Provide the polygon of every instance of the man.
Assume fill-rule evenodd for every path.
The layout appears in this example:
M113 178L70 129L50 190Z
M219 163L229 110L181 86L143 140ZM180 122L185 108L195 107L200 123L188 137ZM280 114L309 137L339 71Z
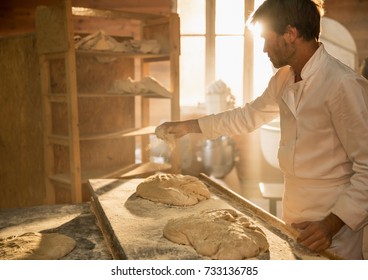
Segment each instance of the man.
M320 28L320 19L323 14L322 1L300 0L267 0L252 14L251 24L259 23L263 28L264 50L278 71L270 80L268 86L261 96L239 108L194 120L164 123L156 129L171 137L179 138L188 133L202 133L207 137L212 139L224 135L233 135L252 131L275 118L280 116L281 128L281 138L278 157L281 169L284 175L285 189L283 200L283 220L300 231L297 241L314 251L321 251L328 248L345 259L362 259L363 228L368 221L368 81L328 54L319 40Z

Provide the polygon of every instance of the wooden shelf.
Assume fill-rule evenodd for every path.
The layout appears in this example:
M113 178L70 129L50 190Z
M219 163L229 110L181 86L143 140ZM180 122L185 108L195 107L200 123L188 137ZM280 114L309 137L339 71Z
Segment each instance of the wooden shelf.
M115 168L96 170L83 170L82 173L82 183L87 183L88 179L97 178L111 178L111 176L116 176L119 174L123 174L130 171L131 170L137 166L130 165L119 169ZM66 185L66 188L71 184L70 175L66 173L62 173L64 174L54 174L50 176L49 177L50 180Z
M121 92L108 92L106 93L80 93L79 92L78 97L85 98L90 98L109 97L135 97L139 96L147 98L157 98L170 99L170 97L165 97L167 96L160 95L154 92L137 93Z
M80 138L81 141L96 140L102 140L119 138L128 137L134 137L146 135L155 134L155 126L147 126L149 127L131 129L117 132L101 134L97 134L81 135Z
M138 13L134 12L124 11L105 9L99 9L80 7L72 7L72 14L76 16L90 17L107 18L114 19L118 18L122 18L140 20L145 20L162 19L166 20L166 18L159 15L154 14Z
M144 177L148 176L160 171L162 172L166 172L170 170L171 170L172 166L169 164L165 163L145 162L147 163L140 164L128 172L125 172L118 176L113 176L110 178L127 178Z
M116 97L121 97L125 98L130 97L136 97L140 96L145 98L166 99L170 99L170 97L163 96L153 92L139 93L136 94L134 93L120 92L122 93L108 92L104 93L100 92L102 93L78 93L78 97L81 98L95 98ZM50 102L57 103L65 103L67 102L67 98L66 94L60 93L53 93L48 95L48 98Z
M61 135L57 135L51 134L52 135L48 135L48 136L50 143L63 146L68 146L69 144L69 138L66 136Z
M159 61L164 61L169 59L169 54L154 54L134 53L127 53L114 51L102 50L90 50L76 49L76 53L77 55L88 56L109 57L118 57L137 58L150 60Z
M161 163L148 162L146 163L129 165L122 168L117 169L109 168L111 169L92 170L88 170L82 171L82 183L87 183L89 179L119 178L130 178L140 176L146 176L154 173L160 171L167 171L171 169L171 164ZM63 173L65 174L54 174L48 177L51 180L65 185L66 189L71 182L69 174Z
M65 94L61 94L57 93L59 94L48 94L47 96L50 102L57 103L66 103L67 101L67 95Z
M102 140L113 139L128 137L134 137L147 135L151 135L155 134L155 131L156 127L154 126L149 126L147 127L141 128L137 128L126 130L110 133L93 134L83 135L80 136L80 141ZM69 140L68 136L62 135L55 135L53 134L48 136L49 139L51 143L63 146L68 146L68 140Z
M72 0L63 0L59 5L41 6L36 9L36 21L37 51L39 55L44 123L45 173L46 198L44 203L78 203L89 198L82 191L82 183L86 183L88 179L133 177L146 175L159 171L172 170L177 173L176 161L172 161L172 165L150 162L151 158L149 149L141 150L140 160L144 163L137 165L135 150L139 147L149 147L151 135L155 132L150 113L150 98L165 99L170 102L170 121L180 120L179 90L180 20L177 13L170 12L166 15L145 14L119 10L110 10L72 7ZM145 53L104 50L84 50L75 48L75 35L85 36L92 30L74 27L74 23L80 19L87 22L89 18L103 18L103 25L121 23L124 28L113 38L120 42L128 40L155 40L160 46L160 54ZM115 81L123 81L136 76L142 78L142 88L138 87L129 88L121 86ZM157 76L171 87L164 90L153 82L145 84L143 78ZM156 62L165 62L159 70L153 67ZM138 88L148 92L129 93L118 90L138 91ZM103 58L110 63L101 63L95 58ZM134 111L140 102L139 115ZM136 141L124 137L140 137ZM55 135L55 131L62 132L66 135ZM167 70L167 75L161 76L163 69ZM109 27L105 34L114 33ZM61 170L66 174L54 173ZM142 128L135 127L138 122Z

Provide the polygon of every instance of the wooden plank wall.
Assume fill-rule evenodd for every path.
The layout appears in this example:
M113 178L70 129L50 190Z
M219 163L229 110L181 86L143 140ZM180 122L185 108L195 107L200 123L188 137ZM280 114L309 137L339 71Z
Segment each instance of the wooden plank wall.
M353 37L355 41L357 47L358 53L358 58L359 62L362 62L364 58L368 57L368 0L325 0L326 16L331 18L339 22L347 28Z
M43 149L42 126L42 113L38 59L37 55L34 34L14 37L0 38L0 126L1 130L0 135L0 208L21 207L42 204L45 194L43 174Z
M18 0L6 1L4 0L0 2L0 36L15 35L34 32L35 28L35 10L38 5L53 5L63 0ZM131 11L145 13L168 14L170 10L172 0L124 0L120 1L114 0L72 0L72 5L76 7L86 7L98 9L122 9L127 11ZM78 22L75 22L76 29L85 28L89 29L88 23L83 19L78 19ZM102 24L107 23L104 19L97 20ZM120 27L118 26L109 26L110 28L117 29Z

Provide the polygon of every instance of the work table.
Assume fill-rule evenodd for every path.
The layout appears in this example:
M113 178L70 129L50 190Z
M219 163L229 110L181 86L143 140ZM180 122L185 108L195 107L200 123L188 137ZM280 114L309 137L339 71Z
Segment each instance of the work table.
M38 206L36 207L11 209L0 209L0 238L16 235L20 235L27 232L56 233L63 234L72 238L76 241L76 247L67 255L62 260L106 260L113 259L107 247L103 236L96 222L95 215L91 212L89 203L81 203L83 204L67 205Z

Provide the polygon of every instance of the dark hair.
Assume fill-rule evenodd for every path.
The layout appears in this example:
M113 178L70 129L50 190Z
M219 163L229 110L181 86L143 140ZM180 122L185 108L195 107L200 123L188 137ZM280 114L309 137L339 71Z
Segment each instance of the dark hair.
M320 22L324 12L323 7L323 0L270 0L266 0L253 14L251 18L251 23L254 24L258 22L262 24L266 24L268 28L270 28L277 33L281 35L284 34L288 25L296 28L299 32L299 36L307 40L311 40L315 39L318 40L320 33Z

